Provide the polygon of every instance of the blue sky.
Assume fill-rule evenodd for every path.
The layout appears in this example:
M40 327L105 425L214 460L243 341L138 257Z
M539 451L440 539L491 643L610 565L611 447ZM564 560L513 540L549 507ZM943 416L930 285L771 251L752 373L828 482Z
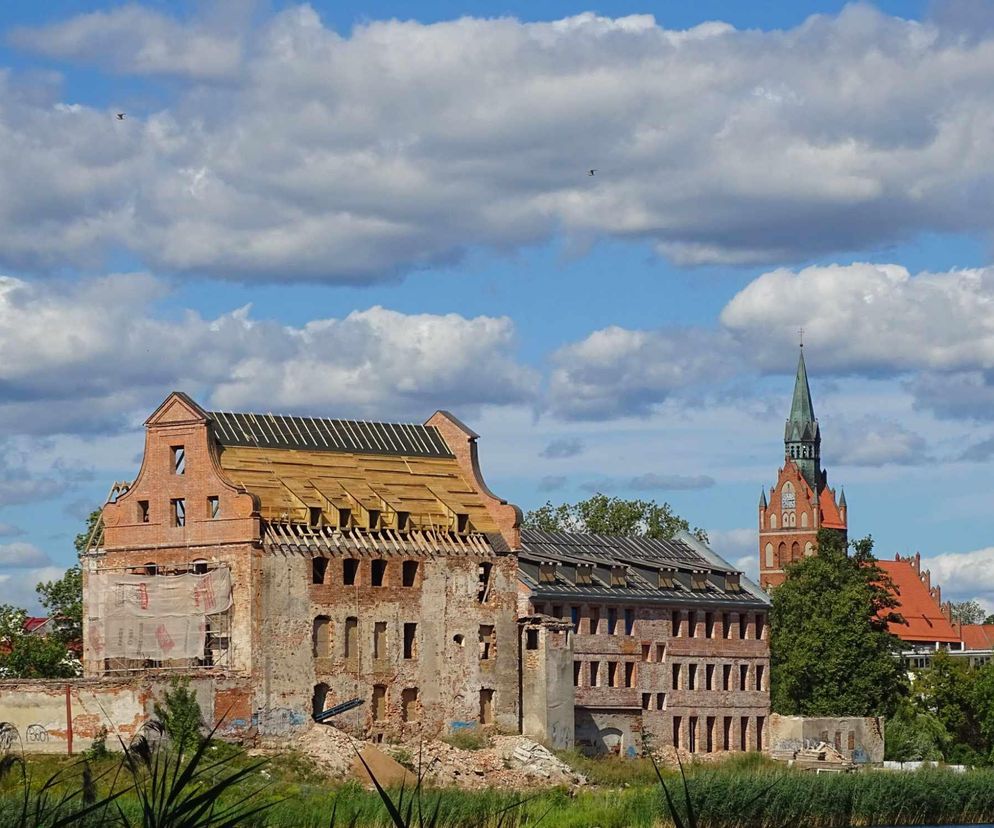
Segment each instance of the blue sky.
M446 407L477 428L490 486L526 508L601 492L668 500L694 524L708 528L718 551L754 570L756 499L776 476L801 326L831 483L845 486L854 534L873 533L881 556L921 551L949 596L994 604L994 523L989 468L994 456L994 270L989 270L994 183L994 12L984 4L906 2L490 3L99 3L7 1L0 12L0 421L0 601L30 602L36 580L54 576L72 560L71 538L114 481L134 476L142 447L141 421L172 388L183 388L208 406L420 421Z

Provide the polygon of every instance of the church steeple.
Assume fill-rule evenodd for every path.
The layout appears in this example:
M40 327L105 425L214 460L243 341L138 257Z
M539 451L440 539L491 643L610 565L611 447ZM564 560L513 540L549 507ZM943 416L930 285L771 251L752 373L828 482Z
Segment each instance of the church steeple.
M820 471L820 429L813 409L802 344L800 350L790 413L785 426L785 456L794 460L808 484L816 494L820 491L821 478Z

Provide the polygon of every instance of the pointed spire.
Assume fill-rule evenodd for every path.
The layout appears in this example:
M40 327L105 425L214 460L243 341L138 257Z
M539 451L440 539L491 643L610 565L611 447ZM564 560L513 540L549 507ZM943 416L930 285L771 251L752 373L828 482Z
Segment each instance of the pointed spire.
M764 488L761 492L761 496L759 502L759 509L764 509L768 508L768 505Z
M843 488L841 491L839 502L839 506L844 509L847 508L845 493Z
M801 426L802 431L804 426L815 421L815 417L804 358L803 345L801 345L789 421L793 425Z

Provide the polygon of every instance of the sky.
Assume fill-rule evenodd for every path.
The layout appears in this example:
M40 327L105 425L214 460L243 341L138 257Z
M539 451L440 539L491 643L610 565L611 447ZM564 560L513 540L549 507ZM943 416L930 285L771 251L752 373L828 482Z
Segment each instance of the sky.
M34 586L74 562L73 537L115 481L134 479L141 461L144 420L174 388L213 408L421 422L443 407L475 428L489 487L525 509L604 494L667 501L750 575L757 570L757 501L780 467L801 328L830 485L846 489L852 537L872 535L881 558L920 552L946 597L994 606L994 266L994 6L984 2L602 2L289 2L141 3L5 0L0 18L0 600L36 608Z

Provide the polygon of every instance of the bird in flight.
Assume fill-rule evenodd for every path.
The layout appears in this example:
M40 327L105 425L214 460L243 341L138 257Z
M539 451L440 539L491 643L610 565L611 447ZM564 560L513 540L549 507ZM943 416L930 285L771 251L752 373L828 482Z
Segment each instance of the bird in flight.
M116 113L116 116L118 120L124 120L125 118L125 113Z
M597 169L590 169L587 174L589 175L587 176L594 176L597 171Z

